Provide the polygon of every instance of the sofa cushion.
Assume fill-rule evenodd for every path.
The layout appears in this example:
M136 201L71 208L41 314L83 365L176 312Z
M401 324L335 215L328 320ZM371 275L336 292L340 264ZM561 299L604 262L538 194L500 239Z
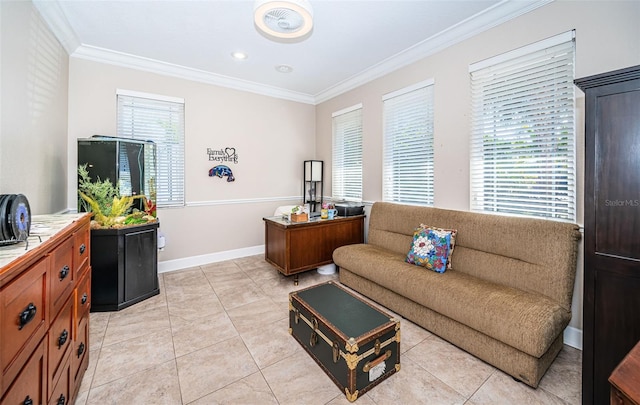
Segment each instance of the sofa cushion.
M411 246L405 260L408 263L418 265L442 274L446 269L446 267L450 245L451 233L422 227L416 228Z
M544 295L508 287L474 277L453 269L442 274L429 271L416 271L415 266L404 262L403 255L377 246L360 244L340 247L334 251L334 262L339 266L409 299L507 344L532 356L541 357L567 326L571 316L570 312Z
M580 235L578 225L550 220L494 215L463 211L448 210L430 207L420 207L376 201L370 211L367 243L405 255L411 242L416 225L422 223L435 227L458 230L452 269L486 281L544 295L557 302L570 312L573 293Z

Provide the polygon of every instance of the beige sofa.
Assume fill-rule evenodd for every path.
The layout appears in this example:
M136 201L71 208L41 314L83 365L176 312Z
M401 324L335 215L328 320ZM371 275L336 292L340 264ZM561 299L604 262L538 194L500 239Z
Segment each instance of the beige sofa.
M340 247L334 251L333 258L339 269L339 281L481 359L535 388L563 345L563 332L571 319L571 306L580 233L577 225L555 221L493 215L378 202L371 208L367 243ZM458 229L456 243L451 257L452 268L441 274L404 261L411 246L414 229L422 223L435 227Z

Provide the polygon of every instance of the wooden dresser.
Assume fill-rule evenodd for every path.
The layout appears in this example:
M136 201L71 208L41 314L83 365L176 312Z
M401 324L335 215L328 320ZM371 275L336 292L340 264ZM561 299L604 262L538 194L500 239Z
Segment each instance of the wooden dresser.
M64 405L73 403L88 364L89 342L89 311L91 299L90 240L90 214L34 215L28 241L0 248L0 404L17 404L32 405L43 404Z
M640 405L640 341L627 355L623 360L614 370L609 379L611 385L610 402L611 405Z

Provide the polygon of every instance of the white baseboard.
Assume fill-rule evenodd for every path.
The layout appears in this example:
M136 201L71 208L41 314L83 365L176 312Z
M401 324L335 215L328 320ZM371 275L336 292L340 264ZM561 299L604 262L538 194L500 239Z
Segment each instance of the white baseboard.
M583 331L574 327L568 326L564 331L564 343L568 345L577 349L582 350L582 345Z
M159 262L158 267L158 273L162 273L184 269L208 264L243 257L260 254L264 254L265 248L264 244L256 246L232 250L197 256L193 256L185 258Z

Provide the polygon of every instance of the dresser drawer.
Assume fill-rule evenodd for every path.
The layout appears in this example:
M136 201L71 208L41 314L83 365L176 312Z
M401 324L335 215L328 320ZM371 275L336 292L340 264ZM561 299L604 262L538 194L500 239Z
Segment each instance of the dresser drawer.
M48 368L49 382L50 386L59 377L63 363L63 359L68 356L72 346L74 329L73 326L73 308L74 300L69 297L56 319L52 322L48 336Z
M91 304L91 268L87 266L87 270L79 277L74 294L75 300L75 320L78 325L82 318L88 317Z
M0 344L0 363L2 367L2 386L4 390L18 373L21 366L29 357L46 333L49 323L48 304L46 296L48 279L49 259L44 258L32 266L0 291Z
M51 313L53 319L74 289L75 272L73 268L73 249L74 239L70 236L51 253L51 260L50 289L51 293L50 297Z
M47 386L46 377L46 339L43 339L33 353L3 397L1 403L9 405L28 404L30 399L33 404L46 404L46 390Z
M637 403L633 401L619 390L615 387L611 387L610 396L610 405L637 405Z
M72 399L71 396L73 395L71 371L70 356L67 355L61 364L61 372L53 384L50 385L49 398L49 405L68 405L72 403Z
M74 233L74 245L73 252L74 250L73 263L76 274L76 278L78 278L89 262L90 252L90 229L89 224L87 224Z
M74 380L74 386L80 384L85 371L88 365L89 355L88 347L89 337L89 316L82 318L82 319L77 329L76 338L74 341L73 351L71 355L72 373Z

